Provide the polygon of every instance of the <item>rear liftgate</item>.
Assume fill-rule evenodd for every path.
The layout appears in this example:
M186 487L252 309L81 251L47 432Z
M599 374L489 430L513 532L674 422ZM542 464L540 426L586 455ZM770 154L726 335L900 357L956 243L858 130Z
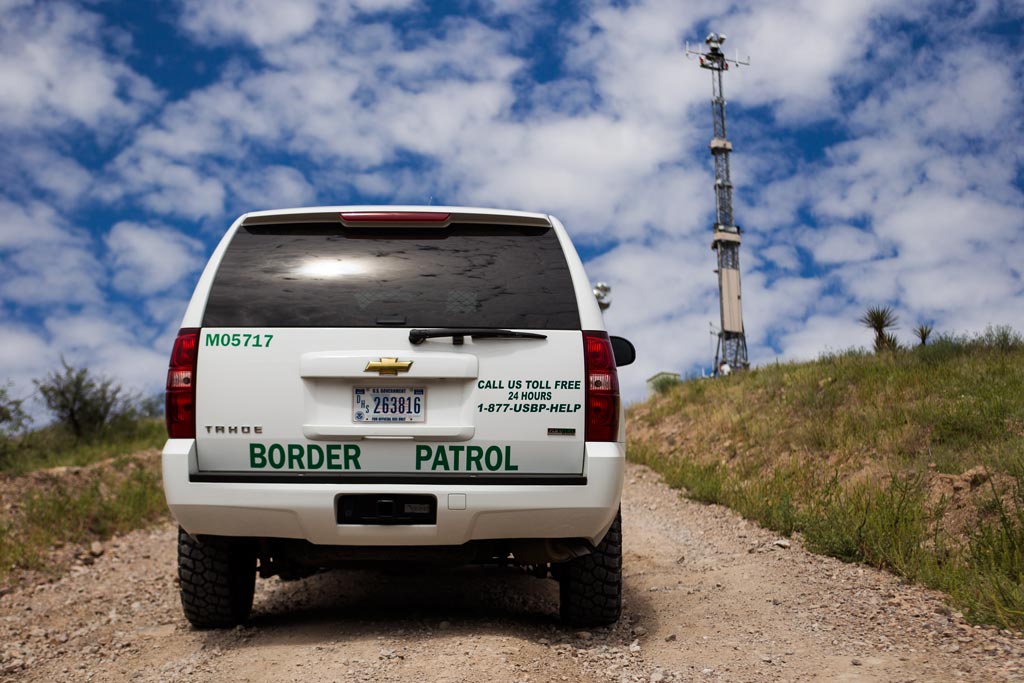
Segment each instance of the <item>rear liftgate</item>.
M393 213L290 217L290 224L264 217L240 227L225 254L212 287L190 377L195 394L198 481L333 482L379 484L441 484L584 483L584 439L606 440L597 423L618 413L614 374L586 368L607 344L606 335L581 331L571 276L555 231L544 218ZM413 525L436 515L436 501L382 496L338 499L337 520L407 518Z

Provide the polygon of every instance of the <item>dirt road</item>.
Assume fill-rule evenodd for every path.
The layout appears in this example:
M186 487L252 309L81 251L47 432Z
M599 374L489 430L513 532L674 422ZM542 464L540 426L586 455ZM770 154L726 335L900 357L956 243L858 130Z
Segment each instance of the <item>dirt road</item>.
M625 557L625 613L617 627L584 632L563 628L558 623L556 584L508 571L464 570L424 575L370 572L337 572L290 583L259 581L252 624L226 632L194 632L182 618L175 583L175 531L170 524L110 541L92 564L82 564L54 583L20 587L0 599L0 679L24 681L262 681L314 683L336 681L660 681L949 681L1024 680L1024 639L967 625L936 596L883 573L811 555L721 509L682 500L648 469L630 466L623 506Z

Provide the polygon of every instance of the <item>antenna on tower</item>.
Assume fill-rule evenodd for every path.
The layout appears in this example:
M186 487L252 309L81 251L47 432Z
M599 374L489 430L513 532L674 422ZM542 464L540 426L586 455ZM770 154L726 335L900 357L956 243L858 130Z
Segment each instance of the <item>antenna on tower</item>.
M727 58L721 48L726 39L725 34L710 33L705 40L707 51L695 50L686 45L686 56L698 56L701 68L712 71L712 107L714 134L709 146L715 166L716 221L713 227L713 239L711 248L717 252L721 323L719 330L714 366L717 371L721 363L727 363L734 369L747 369L749 365L742 315L739 261L740 228L734 223L729 162L732 146L727 138L725 104L722 75L732 63L736 67L750 65L749 57L745 60Z

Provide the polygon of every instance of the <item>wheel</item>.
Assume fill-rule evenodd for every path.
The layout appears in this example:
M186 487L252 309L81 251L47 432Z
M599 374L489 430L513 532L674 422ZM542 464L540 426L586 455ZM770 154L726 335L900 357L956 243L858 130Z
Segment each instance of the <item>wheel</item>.
M185 616L192 625L200 629L233 627L247 620L252 607L256 574L256 552L254 544L241 540L224 539L199 542L179 527L178 536L178 570L181 600Z
M560 616L565 623L575 626L600 626L614 623L619 619L621 611L622 573L621 535L621 512L619 512L604 538L591 554L568 561L559 567L560 593Z

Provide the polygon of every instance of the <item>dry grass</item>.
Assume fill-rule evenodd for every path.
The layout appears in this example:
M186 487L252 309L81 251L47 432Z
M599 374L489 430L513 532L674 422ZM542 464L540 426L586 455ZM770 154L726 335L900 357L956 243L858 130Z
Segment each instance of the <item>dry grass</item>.
M814 363L775 365L721 379L688 381L630 409L630 458L656 468L695 499L724 504L782 533L801 532L810 548L850 561L862 561L944 590L975 620L1022 629L1024 622L1024 346L1018 337L995 333L973 339L943 337L930 347L877 355L858 352L830 355Z
M47 468L62 466L83 466L113 457L135 453L147 449L161 447L167 437L164 421L158 418L127 418L118 420L88 437L78 438L58 425L52 425L35 430L15 438L0 439L0 473L21 474Z
M168 516L161 485L159 452L155 449L129 456L122 456L98 462L86 467L59 467L16 476L0 475L0 505L4 511L0 523L0 587L24 570L52 574L62 570L74 555L74 547L144 526Z

